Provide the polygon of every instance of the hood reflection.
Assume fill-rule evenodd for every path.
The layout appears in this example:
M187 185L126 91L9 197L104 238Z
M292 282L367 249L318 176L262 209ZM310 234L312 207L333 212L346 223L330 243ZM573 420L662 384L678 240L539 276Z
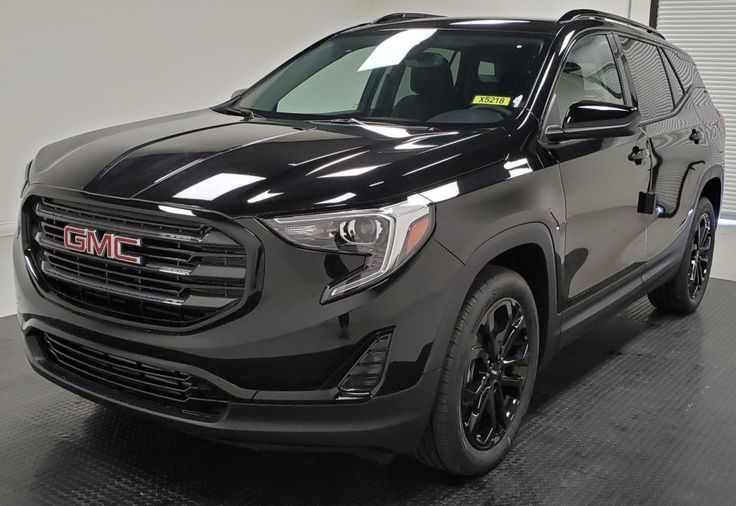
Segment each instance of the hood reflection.
M244 187L263 180L263 177L244 174L220 173L197 183L179 192L173 196L175 198L193 200L205 200L210 201L219 197L236 189Z

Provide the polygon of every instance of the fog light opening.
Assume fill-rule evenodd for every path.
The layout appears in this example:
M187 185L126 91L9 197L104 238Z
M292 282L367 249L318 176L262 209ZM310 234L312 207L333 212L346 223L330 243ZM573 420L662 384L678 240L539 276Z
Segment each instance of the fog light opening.
M338 386L340 393L339 398L346 399L365 398L371 396L373 391L381 382L386 364L392 333L389 331L385 331L378 334L374 341L355 364L342 380Z

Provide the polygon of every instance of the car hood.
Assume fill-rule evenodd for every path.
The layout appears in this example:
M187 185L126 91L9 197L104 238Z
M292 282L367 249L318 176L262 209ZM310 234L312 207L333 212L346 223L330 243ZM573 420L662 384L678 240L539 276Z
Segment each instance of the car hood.
M235 217L266 215L334 208L367 206L387 204L416 193L428 191L471 171L502 161L507 155L508 134L503 128L454 131L361 123L336 124L328 122L292 123L264 120L247 120L209 110L203 110L99 130L61 141L42 149L34 161L30 176L31 183L71 189L91 194L207 209Z

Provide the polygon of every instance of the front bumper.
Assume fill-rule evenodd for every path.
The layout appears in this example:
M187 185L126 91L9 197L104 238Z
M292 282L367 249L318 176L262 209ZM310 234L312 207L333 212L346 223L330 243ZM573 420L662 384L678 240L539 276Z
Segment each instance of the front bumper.
M165 412L157 406L80 378L57 368L47 360L34 336L29 334L26 338L27 355L32 368L42 376L62 387L83 397L102 404L131 411L140 416L176 429L204 437L250 446L286 449L330 449L359 451L369 449L384 452L409 453L417 446L426 425L439 378L439 370L425 374L416 385L404 391L379 397L363 402L310 404L286 403L229 402L225 411L216 421L202 421ZM151 358L130 356L147 361Z
M292 248L252 222L251 227L265 246L264 290L258 305L242 316L191 333L167 334L114 324L64 308L44 297L29 272L22 244L17 240L13 249L19 318L25 338L28 358L33 368L41 375L71 391L95 401L124 408L179 429L208 437L251 445L290 447L365 448L401 453L409 452L418 445L430 415L440 371L427 369L427 361L451 292L447 289L462 264L433 240L406 266L388 282L358 294L323 306L317 301L326 281L318 273L325 261L317 254ZM133 360L191 374L208 382L226 395L225 409L214 418L200 419L184 415L61 369L49 360L39 338L44 333L60 336L68 341ZM340 399L338 384L378 329L393 329L388 359L380 386L369 399Z

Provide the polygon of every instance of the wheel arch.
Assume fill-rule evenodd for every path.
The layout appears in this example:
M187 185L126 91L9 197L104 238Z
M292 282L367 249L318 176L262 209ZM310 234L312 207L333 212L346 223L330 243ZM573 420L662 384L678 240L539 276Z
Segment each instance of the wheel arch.
M705 197L709 198L714 207L715 213L719 217L722 204L723 183L725 175L724 168L720 165L714 165L702 173L695 197L695 202L692 203L692 210L696 207L700 198Z
M499 266L508 268L520 274L527 282L532 290L538 308L542 356L539 364L545 364L556 352L559 347L559 336L560 324L557 302L557 267L559 263L550 231L543 223L535 222L521 225L508 229L494 236L479 246L465 262L460 274L451 288L452 292L449 303L443 314L427 364L426 371L442 368L454 325L463 303L475 285L483 279L489 266ZM540 266L533 262L541 262Z
M710 177L704 177L701 185L701 189L699 194L699 198L705 197L709 199L713 205L716 217L719 218L722 204L723 182L721 178L717 175L711 174Z

